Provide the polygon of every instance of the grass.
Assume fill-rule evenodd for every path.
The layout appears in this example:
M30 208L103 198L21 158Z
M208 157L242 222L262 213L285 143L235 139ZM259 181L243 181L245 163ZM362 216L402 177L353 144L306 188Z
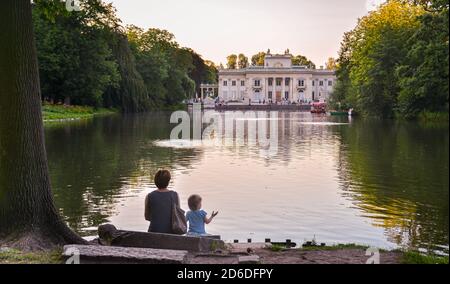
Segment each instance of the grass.
M47 252L22 252L17 250L11 249L7 249L3 250L0 250L0 264L63 264L62 254L62 250L55 250Z
M409 252L404 252L403 255L401 262L403 264L449 264L449 257L447 256L427 255L417 252L407 251Z
M166 111L175 111L186 110L186 105L184 104L176 104L178 105L166 106L163 107L159 110Z
M356 249L360 249L365 250L369 247L367 246L355 244L336 244L338 245L328 246L305 246L299 249L299 250L304 251L335 251L339 250Z
M282 251L286 249L286 246L278 245L270 245L272 246L268 246L267 249L271 250L273 252L278 252Z
M98 109L92 107L82 106L74 106L54 105L46 104L42 106L43 118L45 122L54 121L67 120L82 119L91 118L98 115L107 115L117 113L117 110L113 109L98 108Z

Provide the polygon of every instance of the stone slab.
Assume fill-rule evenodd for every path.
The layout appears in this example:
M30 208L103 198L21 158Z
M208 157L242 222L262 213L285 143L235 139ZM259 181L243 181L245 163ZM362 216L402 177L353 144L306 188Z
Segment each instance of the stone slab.
M99 227L99 235L101 243L113 246L124 247L148 248L177 250L184 250L192 252L207 252L226 247L223 241L213 238L203 237L185 236L165 234L138 232L117 230L113 225L105 225Z
M251 255L247 256L239 256L238 260L239 264L259 264L260 262L260 257L257 255Z
M154 249L144 248L130 248L106 246L82 245L69 245L64 246L63 255L65 261L76 254L79 255L80 264L182 264L186 263L188 253L187 251Z

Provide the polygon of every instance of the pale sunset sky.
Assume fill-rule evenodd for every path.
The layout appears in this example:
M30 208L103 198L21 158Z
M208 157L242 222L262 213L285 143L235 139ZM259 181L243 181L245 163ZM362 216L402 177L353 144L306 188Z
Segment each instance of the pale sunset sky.
M226 62L226 55L242 53L250 57L260 51L266 51L270 48L272 53L283 53L288 47L293 55L301 54L306 56L314 62L317 66L324 65L328 57L336 57L343 34L355 27L358 18L365 15L374 5L379 4L382 0L107 0L114 4L124 24L133 24L143 28L153 27L168 30L174 34L178 43L182 46L191 48L198 52L205 59L211 60L217 64Z

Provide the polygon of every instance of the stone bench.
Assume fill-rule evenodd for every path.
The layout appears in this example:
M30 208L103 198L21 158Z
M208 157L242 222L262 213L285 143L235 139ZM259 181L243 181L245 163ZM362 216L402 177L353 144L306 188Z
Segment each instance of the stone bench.
M182 264L186 263L188 253L187 251L154 249L144 248L132 248L92 245L69 245L64 246L63 255L64 261L68 264Z
M126 231L118 230L112 225L103 225L99 227L98 232L101 244L105 245L121 247L147 248L176 250L183 250L191 252L206 252L213 251L217 249L225 248L225 243L220 240L220 236L200 237L174 235L140 232Z

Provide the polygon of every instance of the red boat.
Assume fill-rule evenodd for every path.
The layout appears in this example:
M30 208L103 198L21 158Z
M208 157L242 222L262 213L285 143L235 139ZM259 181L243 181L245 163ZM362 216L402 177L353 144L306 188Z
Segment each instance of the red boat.
M317 102L312 104L311 113L316 114L326 114L326 110L327 106L326 103L323 103Z

